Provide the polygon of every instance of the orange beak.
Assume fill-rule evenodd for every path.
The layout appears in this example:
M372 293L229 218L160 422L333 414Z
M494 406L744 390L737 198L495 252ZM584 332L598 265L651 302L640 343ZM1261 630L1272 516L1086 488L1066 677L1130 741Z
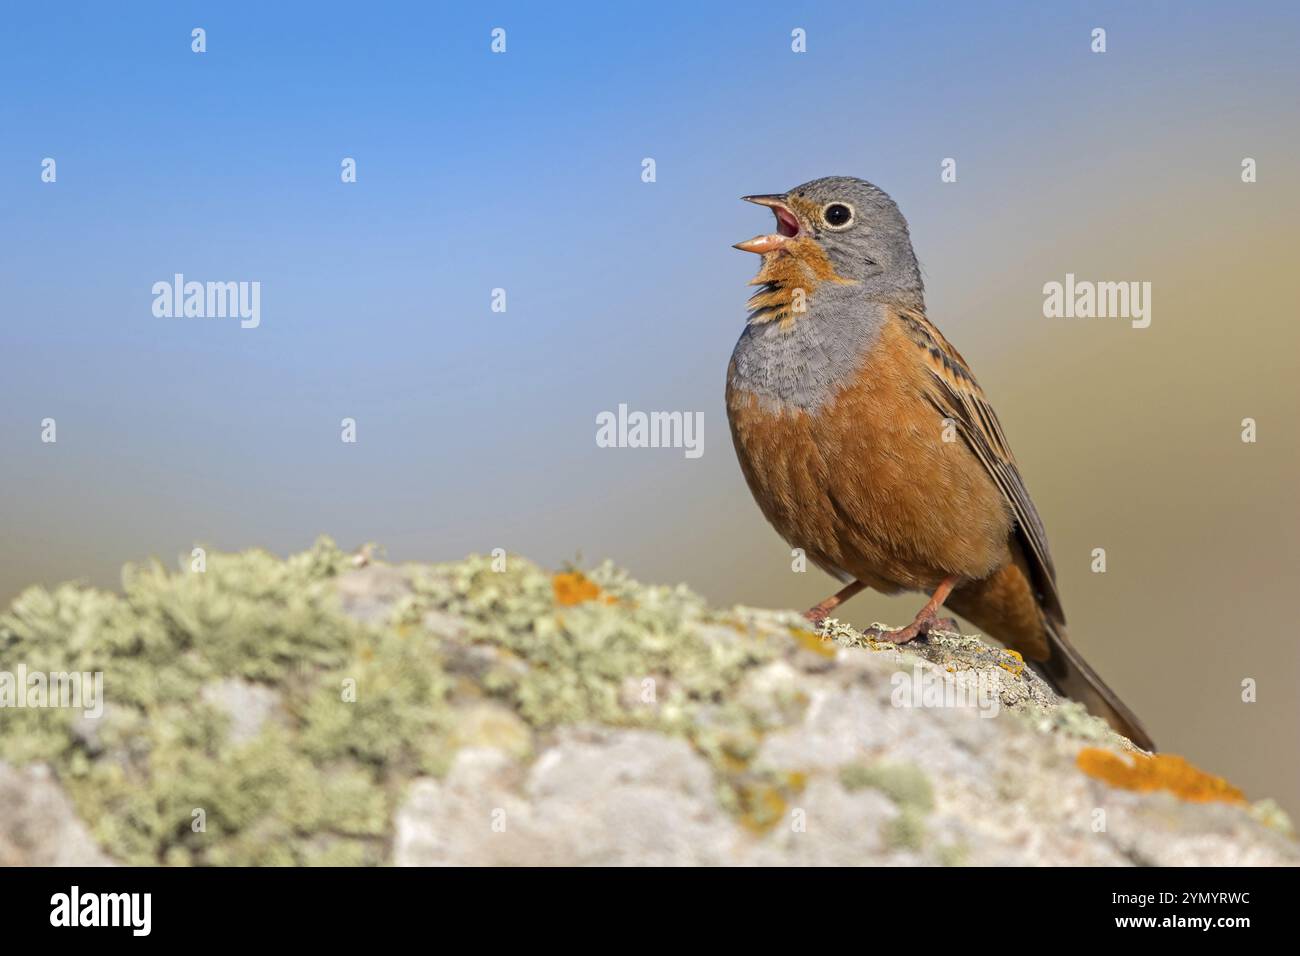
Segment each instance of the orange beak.
M742 197L744 201L755 203L772 209L777 219L777 232L760 236L735 244L734 248L747 252L766 254L782 251L791 239L797 237L802 231L797 217L786 203L783 195L768 194Z

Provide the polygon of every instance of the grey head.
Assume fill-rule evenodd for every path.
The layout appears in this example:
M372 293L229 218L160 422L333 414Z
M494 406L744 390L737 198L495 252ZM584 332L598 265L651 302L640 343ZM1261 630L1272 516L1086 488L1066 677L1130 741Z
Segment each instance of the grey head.
M859 297L919 308L923 305L923 285L907 223L894 201L882 190L867 181L852 177L835 176L812 180L785 193L743 197L747 200L771 208L777 218L777 233L737 245L744 250L769 255L786 255L801 259L817 274L818 259L824 256L838 278L855 283Z
M737 244L736 248L763 255L763 263L755 282L761 288L750 300L751 317L733 355L731 386L752 392L772 407L810 410L821 406L851 380L881 330L890 307L923 309L923 285L906 221L893 200L881 189L861 179L837 176L814 180L783 193L743 197L773 210L777 231Z

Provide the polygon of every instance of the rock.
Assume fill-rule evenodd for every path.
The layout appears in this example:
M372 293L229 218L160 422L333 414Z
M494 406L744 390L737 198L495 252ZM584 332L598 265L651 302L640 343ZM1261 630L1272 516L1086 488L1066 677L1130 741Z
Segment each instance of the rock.
M340 577L337 584L338 593L343 611L353 618L366 622L381 621L391 610L394 604L409 592L408 580L401 570L390 565L370 563L372 559L368 555L364 563L352 562L358 569Z
M112 865L112 861L100 851L86 826L77 816L72 804L44 764L35 764L19 769L0 761L0 867L29 866L55 867Z
M607 731L591 728L569 731L525 770L498 751L479 749L460 750L445 781L418 780L397 816L396 864L401 865L446 865L473 862L477 865L716 865L727 861L740 834L714 798L711 767L684 741L642 731Z
M246 743L256 738L266 722L279 712L281 705L280 693L269 687L234 678L229 678L207 684L201 689L201 700L217 708L230 720L228 739L236 746Z
M132 572L121 597L77 586L27 591L0 620L0 645L15 659L40 660L63 641L69 670L90 659L114 675L105 720L89 728L73 714L0 708L0 813L0 863L119 862L138 864L661 865L1296 865L1300 856L1289 822L1272 801L1248 802L1227 783L1170 757L1145 755L1074 703L1063 701L1017 657L976 637L941 633L899 648L830 620L815 633L792 612L739 608L713 611L687 589L641 586L610 565L553 576L519 557L426 565L357 561L325 542L284 562L260 552L210 556L206 576ZM189 826L196 806L205 812L206 829ZM158 821L130 811L157 807Z
M511 758L524 758L531 755L533 748L533 737L530 728L508 708L495 704L484 702L470 704L457 709L455 727L451 736L451 742L459 751L463 748L489 748L501 751Z

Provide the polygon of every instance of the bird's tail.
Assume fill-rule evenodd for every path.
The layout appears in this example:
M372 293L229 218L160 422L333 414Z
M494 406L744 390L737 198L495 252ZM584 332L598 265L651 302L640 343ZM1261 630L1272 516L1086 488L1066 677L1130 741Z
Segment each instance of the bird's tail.
M1117 731L1145 750L1153 752L1157 749L1141 722L1086 662L1078 651L1069 641L1063 625L1045 619L1050 654L1045 661L1028 661L1033 669L1060 693L1083 704L1089 712L1104 719Z

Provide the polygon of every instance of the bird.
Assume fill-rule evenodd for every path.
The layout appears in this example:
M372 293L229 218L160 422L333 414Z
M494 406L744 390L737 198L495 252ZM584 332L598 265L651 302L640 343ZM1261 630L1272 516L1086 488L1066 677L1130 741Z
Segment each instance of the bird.
M804 614L818 625L840 605L867 587L886 594L921 591L929 597L911 623L900 630L875 629L875 637L901 644L953 626L939 611L947 607L1017 653L1061 695L1077 700L1143 750L1156 747L1138 719L1087 663L1069 639L1046 532L994 409L968 365L926 314L921 274L905 217L885 191L858 177L834 176L809 181L784 193L744 196L775 214L776 231L735 244L735 248L762 256L747 319L727 368L726 409L741 472L764 517L786 541L845 586Z

